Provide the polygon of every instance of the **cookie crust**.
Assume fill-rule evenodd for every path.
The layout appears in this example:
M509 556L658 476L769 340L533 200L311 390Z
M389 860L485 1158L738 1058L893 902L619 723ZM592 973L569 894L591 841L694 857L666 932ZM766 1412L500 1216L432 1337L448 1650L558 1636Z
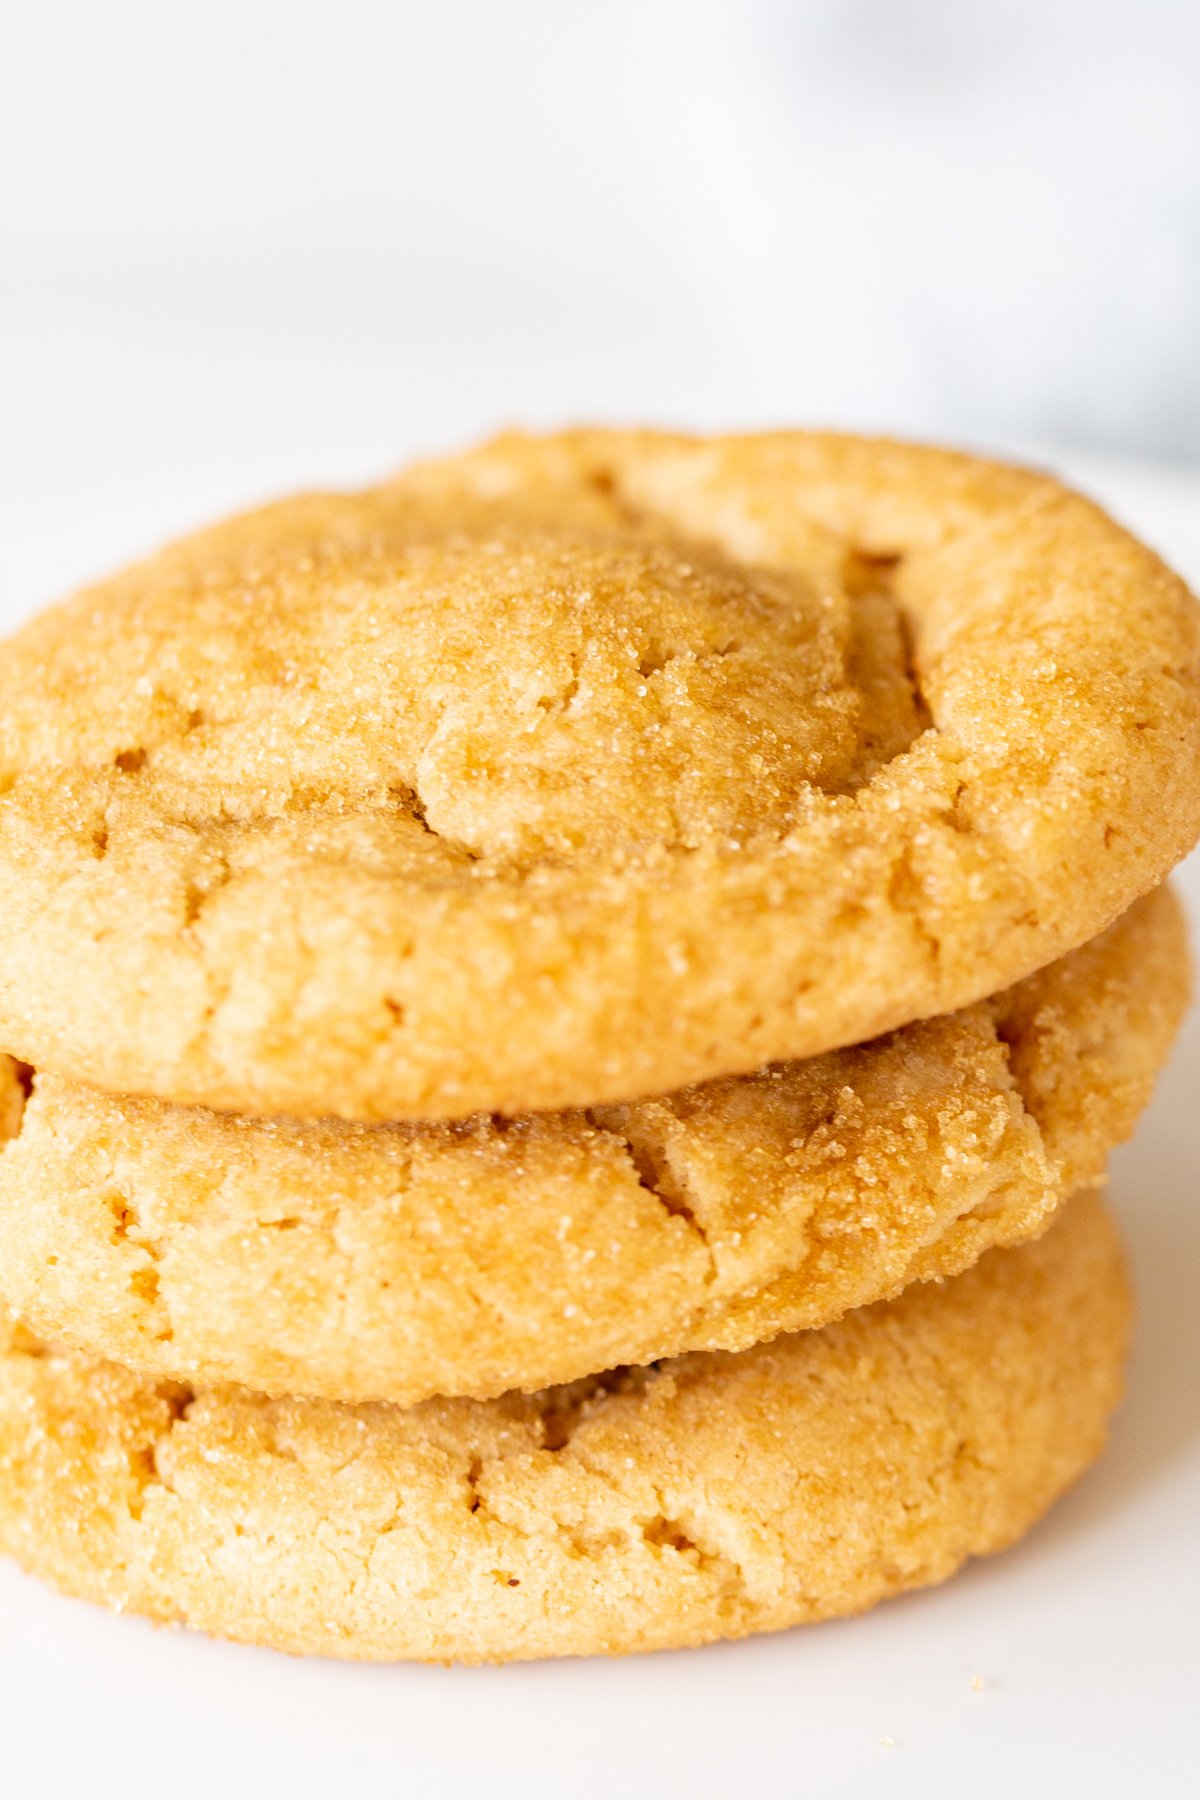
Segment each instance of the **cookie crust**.
M782 1332L814 1327L920 1280L956 1274L992 1245L1014 1243L1043 1230L1067 1194L1101 1179L1108 1153L1142 1111L1187 999L1183 918L1171 892L1159 889L1096 941L993 1000L856 1049L630 1106L451 1127L268 1124L110 1096L39 1075L17 1137L0 1156L0 1293L40 1334L153 1374L196 1382L233 1381L270 1393L415 1403L437 1392L482 1397L576 1379L596 1369L707 1348L739 1349Z
M615 1102L817 1053L972 1003L1097 934L1187 852L1200 829L1200 669L1195 602L1159 560L1084 499L1033 473L913 445L802 433L706 440L598 431L501 442L409 473L366 496L308 496L211 530L42 617L7 645L0 681L0 1039L25 1059L110 1088L255 1114L449 1118Z
M46 1348L14 1325L0 1355L0 1548L69 1593L257 1644L340 1657L475 1661L632 1651L695 1644L861 1611L889 1595L945 1579L968 1557L1001 1549L1020 1536L1099 1452L1119 1389L1130 1307L1118 1241L1099 1201L1083 1197L1037 1243L992 1253L952 1283L911 1289L896 1302L734 1356L699 1356L539 1395L401 1409L267 1400L236 1388L194 1392Z

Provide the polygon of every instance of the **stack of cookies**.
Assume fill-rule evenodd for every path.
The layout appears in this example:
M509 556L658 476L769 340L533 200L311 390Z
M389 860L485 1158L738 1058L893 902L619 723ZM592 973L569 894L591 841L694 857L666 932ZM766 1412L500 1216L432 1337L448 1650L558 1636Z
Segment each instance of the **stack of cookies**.
M1200 832L1200 669L1196 608L1179 581L1097 509L1044 476L906 445L797 434L719 441L599 431L500 441L354 496L306 495L202 533L42 616L6 647L0 695L0 1296L0 1547L72 1594L294 1652L472 1661L689 1644L855 1611L1013 1541L1098 1454L1119 1391L1129 1304L1117 1238L1092 1188L1146 1102L1186 999L1183 926L1162 879Z

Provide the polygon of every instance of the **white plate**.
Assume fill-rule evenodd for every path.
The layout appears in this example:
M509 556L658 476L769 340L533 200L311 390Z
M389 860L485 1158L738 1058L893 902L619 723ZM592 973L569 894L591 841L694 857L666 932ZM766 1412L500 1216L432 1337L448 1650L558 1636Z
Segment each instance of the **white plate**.
M633 1796L635 1800L731 1800L735 1796L971 1796L973 1800L1187 1793L1197 1760L1197 1616L1200 1601L1200 1021L1193 1018L1135 1143L1117 1155L1112 1190L1131 1243L1142 1314L1128 1397L1104 1462L1017 1550L969 1569L947 1587L890 1604L863 1619L698 1652L473 1671L304 1663L117 1619L53 1595L7 1566L0 1568L0 1792L15 1797L273 1795L410 1795L432 1800ZM165 535L222 488L212 471L91 472L88 490L50 492L4 528L11 615L47 595L32 577L44 568L58 587ZM1073 472L1200 582L1200 478L1075 462ZM1178 879L1200 920L1200 863L1194 858ZM279 485L276 467L251 472L247 493Z

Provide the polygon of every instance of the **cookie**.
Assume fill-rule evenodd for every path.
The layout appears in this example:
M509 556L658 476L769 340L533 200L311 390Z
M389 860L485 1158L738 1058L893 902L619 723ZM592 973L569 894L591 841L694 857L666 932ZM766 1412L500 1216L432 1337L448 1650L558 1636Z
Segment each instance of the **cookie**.
M1180 581L1098 509L1044 476L915 446L802 433L710 441L599 431L499 444L401 477L368 495L305 497L210 530L45 614L8 643L0 672L0 1040L24 1059L109 1088L255 1114L449 1118L617 1102L828 1050L979 1000L1091 937L1162 877L1200 831L1200 686L1196 608Z
M968 1557L1000 1549L1019 1537L1099 1452L1120 1386L1129 1305L1119 1245L1099 1201L1084 1196L1036 1243L991 1253L951 1283L912 1288L894 1303L736 1354L705 1354L522 1397L430 1402L414 1409L263 1398L237 1387L195 1391L46 1347L14 1325L0 1359L0 1548L70 1593L262 1645L343 1657L490 1660L687 1646L859 1611L890 1595L946 1578Z
M148 1372L191 1381L231 1380L271 1393L410 1403L438 1393L484 1397L695 1349L738 1349L785 1331L817 1326L919 1280L958 1273L986 1249L1040 1232L1066 1194L1101 1179L1108 1153L1143 1109L1187 999L1187 961L1181 912L1168 890L1157 890L1098 940L997 998L862 1047L620 1108L428 1127L262 1122L113 1096L39 1075L19 1134L0 1158L0 1294L38 1333Z

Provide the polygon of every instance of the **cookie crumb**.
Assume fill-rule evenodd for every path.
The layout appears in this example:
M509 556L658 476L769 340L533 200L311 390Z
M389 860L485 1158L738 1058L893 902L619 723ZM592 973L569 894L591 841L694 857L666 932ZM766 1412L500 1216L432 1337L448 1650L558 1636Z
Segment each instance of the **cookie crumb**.
M986 1686L984 1678L980 1674L976 1673L971 1675L969 1682L969 1686L972 1692L979 1693L984 1691Z

